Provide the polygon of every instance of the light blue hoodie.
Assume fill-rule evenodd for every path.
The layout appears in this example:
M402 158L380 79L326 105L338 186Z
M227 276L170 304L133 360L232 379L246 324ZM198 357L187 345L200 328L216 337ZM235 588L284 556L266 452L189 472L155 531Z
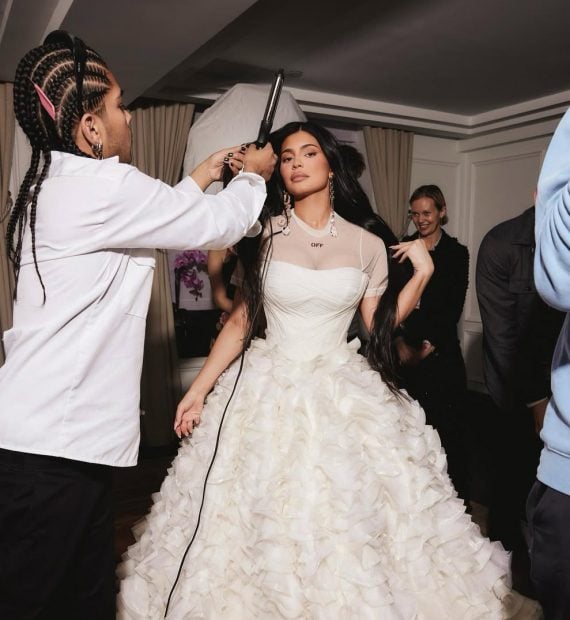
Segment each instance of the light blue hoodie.
M535 224L536 246L534 269L536 288L546 303L565 312L570 312L570 109L562 119L550 143L539 177ZM537 475L538 479L548 486L570 496L570 322L567 314L553 357L551 381L552 387L552 397L549 403L541 436L544 443Z

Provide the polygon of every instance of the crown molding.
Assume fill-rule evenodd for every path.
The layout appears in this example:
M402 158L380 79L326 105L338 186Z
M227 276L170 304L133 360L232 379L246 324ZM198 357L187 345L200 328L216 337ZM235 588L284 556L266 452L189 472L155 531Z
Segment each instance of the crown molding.
M411 129L419 133L425 133L461 139L480 137L493 133L549 121L556 123L570 105L570 90L473 115L460 115L423 108L317 92L291 88L290 91L306 113L323 118L377 125L397 127L403 129Z
M412 130L417 133L464 140L481 139L481 145L486 144L485 136L529 126L528 135L544 135L551 133L559 119L570 105L570 90L473 115L462 115L424 108L295 88L287 88L299 104L303 111L312 117L334 122L389 127ZM219 91L194 94L190 98L196 102L202 103L215 101L220 95ZM474 140L469 150L478 148L478 142Z

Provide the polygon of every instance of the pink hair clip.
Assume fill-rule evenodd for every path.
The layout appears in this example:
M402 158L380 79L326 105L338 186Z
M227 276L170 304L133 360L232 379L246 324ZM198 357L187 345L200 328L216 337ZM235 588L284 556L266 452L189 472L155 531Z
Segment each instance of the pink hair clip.
M39 98L41 104L45 111L47 112L51 119L55 121L55 108L53 104L42 89L42 88L32 81L34 87Z

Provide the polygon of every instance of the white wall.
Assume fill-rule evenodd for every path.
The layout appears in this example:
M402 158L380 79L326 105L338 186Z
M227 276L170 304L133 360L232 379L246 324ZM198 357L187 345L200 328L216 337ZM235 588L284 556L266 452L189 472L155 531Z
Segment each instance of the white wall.
M460 224L464 216L463 209L463 203L461 199L461 165L457 141L454 140L416 135L414 139L412 166L409 195L418 187L427 184L434 184L439 186L446 199L449 222L446 227L446 232L455 237L461 237ZM415 228L410 223L409 232L415 232Z

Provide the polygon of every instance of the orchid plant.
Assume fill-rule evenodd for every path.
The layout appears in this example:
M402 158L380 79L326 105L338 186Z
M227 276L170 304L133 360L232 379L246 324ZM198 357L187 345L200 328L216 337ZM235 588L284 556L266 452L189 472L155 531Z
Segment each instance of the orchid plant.
M180 281L195 298L196 300L203 295L204 281L202 277L198 273L207 271L207 254L199 250L188 250L175 255L174 268L179 275Z

